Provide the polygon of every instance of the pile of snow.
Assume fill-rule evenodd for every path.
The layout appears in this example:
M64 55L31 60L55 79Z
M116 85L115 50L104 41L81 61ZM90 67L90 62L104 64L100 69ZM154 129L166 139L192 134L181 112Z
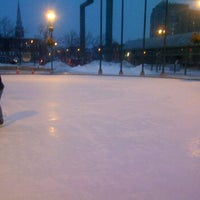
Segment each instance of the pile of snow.
M54 72L57 73L81 74L98 74L98 73L100 66L100 62L101 61L97 60L87 64L74 67L72 67L62 62L58 61L54 61L53 64ZM118 62L110 62L102 61L102 71L104 75L119 75L120 69L120 63ZM138 76L140 75L142 70L142 66L141 64L136 66L126 61L123 61L122 66L123 75L129 75ZM174 76L184 76L185 74L185 70L184 68L180 68L180 66L177 66L177 70L175 74L174 71L174 66L172 63L171 65L165 66L165 72L167 75ZM144 71L145 75L156 76L160 75L161 73L161 69L157 71L156 70L156 66L154 65L152 70L152 66L148 64L144 64ZM191 69L187 69L187 73L186 74L190 76L196 76L194 77L200 76L200 70ZM47 63L45 66L46 70L51 68L51 63Z
M97 61L94 61L85 65L78 66L74 67L72 67L62 62L56 61L53 62L54 73L55 72L59 73L63 72L67 73L86 74L98 74L98 73L100 66L100 61L96 60ZM102 61L102 68L103 74L108 75L118 75L120 70L120 63L116 62L108 62ZM128 75L140 75L142 69L142 65L135 66L124 60L122 66L123 74ZM145 65L145 73L150 74L155 74L155 71L151 71L149 65ZM50 69L51 67L51 63L47 63L49 64L46 64L45 68Z

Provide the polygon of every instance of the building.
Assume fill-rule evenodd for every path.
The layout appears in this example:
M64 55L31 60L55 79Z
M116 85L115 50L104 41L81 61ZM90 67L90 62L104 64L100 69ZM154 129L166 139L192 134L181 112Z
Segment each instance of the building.
M167 25L167 35L172 35L185 33L192 32L196 32L200 31L200 12L196 10L190 9L190 7L188 4L172 3L168 2ZM150 25L150 37L157 37L161 35L165 30L165 20L166 6L166 2L162 0L159 4L154 7L151 14Z
M35 63L39 61L42 58L46 57L47 51L46 45L45 42L40 39L34 38L26 38L24 34L24 28L22 24L21 14L19 1L18 0L17 11L17 16L16 23L14 31L14 35L11 37L0 37L0 63L14 63L14 60L18 62L18 63L25 62L30 62L30 61Z
M139 39L135 40L129 40L124 44L125 58L130 62L137 65L137 64L146 63L153 65L160 66L166 64L174 66L178 63L182 67L184 67L186 74L186 69L189 67L196 67L200 68L200 33L199 35L200 27L200 11L190 9L190 6L186 4L170 3L166 6L166 1L161 1L158 5L154 7L151 14L150 25L150 37L145 39L145 52L143 46L144 38ZM164 19L167 13L167 20ZM165 27L167 27L167 32L165 32ZM167 22L167 26L165 26L165 22ZM166 8L168 12L166 13Z

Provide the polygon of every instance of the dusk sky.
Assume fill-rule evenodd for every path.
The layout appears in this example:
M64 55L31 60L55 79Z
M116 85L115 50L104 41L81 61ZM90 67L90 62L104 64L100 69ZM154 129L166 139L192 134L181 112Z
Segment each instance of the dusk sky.
M45 15L45 11L49 8L54 8L57 14L57 18L55 22L55 26L54 35L57 37L63 36L63 35L71 30L75 30L79 34L79 9L81 3L85 2L85 0L19 0L20 4L21 11L22 21L25 31L25 37L33 37L38 35L39 25L46 23ZM131 39L141 38L143 34L144 0L124 0L125 11L124 20L124 41ZM95 36L99 36L99 10L100 0L94 0L94 3L86 8L86 32L91 32ZM0 14L0 18L4 17L8 17L12 22L15 26L16 21L17 9L18 0L1 0ZM120 35L121 13L121 0L114 0L114 9L113 32L113 39L119 41ZM147 0L148 7L147 12L147 37L149 37L150 15L153 7L155 7L161 0ZM176 0L177 2L191 2L191 0ZM174 2L175 0L170 0L168 2ZM104 7L106 1L104 0L103 1ZM104 17L105 15L105 8L103 12ZM105 33L105 23L103 27Z

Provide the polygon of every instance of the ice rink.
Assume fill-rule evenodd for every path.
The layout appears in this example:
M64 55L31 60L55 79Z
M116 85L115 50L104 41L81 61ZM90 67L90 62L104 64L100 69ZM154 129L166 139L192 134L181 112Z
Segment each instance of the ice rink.
M0 128L0 199L5 200L200 200L200 81L170 79L113 76L63 75L2 75L5 86L1 104L4 113L5 125Z

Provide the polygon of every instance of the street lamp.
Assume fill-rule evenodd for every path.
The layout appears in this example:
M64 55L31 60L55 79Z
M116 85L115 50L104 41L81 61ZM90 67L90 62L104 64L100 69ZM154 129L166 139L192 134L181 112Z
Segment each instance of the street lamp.
M98 73L100 75L102 75L103 71L102 70L102 17L103 13L102 15L103 10L102 9L103 5L102 0L100 0L100 46L98 50L98 52L100 56L99 70Z
M49 23L48 28L50 35L50 36L47 40L47 45L50 46L51 52L51 69L53 72L53 47L55 43L53 39L53 37L54 23L56 16L56 15L54 11L53 10L49 10L46 14L47 19Z
M190 0L185 1L188 2L188 3L192 9L199 10L200 8L200 0L194 0L192 1Z
M145 51L146 47L146 19L147 5L147 0L145 0L144 3L144 16L143 31L143 45L142 60L142 69L140 75L143 76L144 76L145 72L144 74L144 65L146 50Z
M119 75L123 75L123 68L122 70L123 66L123 42L124 28L124 0L122 0L121 3L121 38L120 53L120 68Z
M200 1L198 1L197 4L198 8L200 8Z
M166 58L166 54L167 40L166 42L167 37L168 23L168 0L165 0L165 18L164 27L163 36L164 34L163 41L163 62L161 76L165 76L165 72Z
M30 41L31 49L31 53L33 54L34 66L35 66L36 60L35 56L36 58L35 52L36 54L35 50L36 51L35 45L36 45L34 40L33 39Z

